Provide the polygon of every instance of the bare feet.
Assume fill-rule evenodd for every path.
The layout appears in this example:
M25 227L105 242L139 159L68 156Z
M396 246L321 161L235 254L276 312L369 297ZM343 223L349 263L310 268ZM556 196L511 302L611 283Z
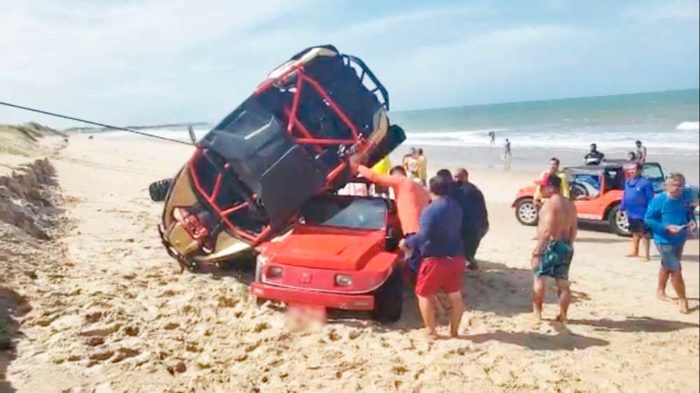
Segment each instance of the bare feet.
M565 324L569 321L568 320L566 315L558 314L555 319L557 321L563 324Z
M631 258L635 258L640 256L638 254L630 253L632 254L627 254L626 257Z
M430 341L437 340L439 337L435 330L433 329L426 328L424 332L426 336L426 338Z
M645 258L645 261L648 262L651 260L651 259L649 255L648 254Z
M680 311L683 314L688 314L689 312L687 299L683 298L681 299L679 299Z
M534 310L533 313L534 319L537 321L542 321L542 315L541 310Z
M662 292L657 292L657 298L662 301L669 302L673 302L673 300L664 293Z

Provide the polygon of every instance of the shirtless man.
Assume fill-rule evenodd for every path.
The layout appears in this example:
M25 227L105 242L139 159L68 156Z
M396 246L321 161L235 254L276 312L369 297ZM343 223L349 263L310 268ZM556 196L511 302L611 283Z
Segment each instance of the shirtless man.
M404 238L408 240L419 232L419 227L421 212L430 203L431 197L427 190L421 185L408 177L405 169L401 166L396 166L391 169L388 175L377 174L367 167L358 164L356 160L351 160L350 165L354 172L358 173L365 178L376 185L392 189L395 197L397 212ZM413 250L407 256L407 262L412 271L417 271L422 259L419 250Z
M573 244L577 231L577 222L575 206L571 201L561 195L561 179L555 175L551 175L541 181L543 194L547 198L539 212L540 216L538 227L537 243L532 253L531 266L534 273L532 302L534 314L538 320L542 318L542 307L545 295L545 277L549 276L556 280L560 312L556 319L565 324L567 320L567 313L571 298L568 276L570 264L573 256Z

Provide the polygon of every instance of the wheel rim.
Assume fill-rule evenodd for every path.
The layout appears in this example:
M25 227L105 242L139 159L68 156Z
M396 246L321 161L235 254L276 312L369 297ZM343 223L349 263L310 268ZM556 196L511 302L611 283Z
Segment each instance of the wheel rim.
M537 217L537 211L533 203L524 203L520 205L518 211L519 217L525 222L530 223L535 221Z
M629 232L629 224L627 216L625 212L623 211L619 211L616 213L615 222L616 224L619 229L624 232Z

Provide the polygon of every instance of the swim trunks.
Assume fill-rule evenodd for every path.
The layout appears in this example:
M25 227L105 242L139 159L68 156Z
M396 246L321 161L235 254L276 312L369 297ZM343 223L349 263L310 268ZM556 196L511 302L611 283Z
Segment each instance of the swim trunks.
M672 272L677 272L681 270L681 261L684 244L676 245L666 244L662 244L656 243L657 248L659 252L661 259L661 264L663 268Z
M418 272L415 289L415 293L419 296L425 297L434 295L441 290L448 294L460 291L462 287L465 264L465 260L463 256L455 256L453 257L429 257L424 259L421 264Z
M569 241L555 240L551 240L547 245L540 257L538 265L534 272L537 277L546 276L552 277L557 279L568 280L569 267L573 256L573 247Z

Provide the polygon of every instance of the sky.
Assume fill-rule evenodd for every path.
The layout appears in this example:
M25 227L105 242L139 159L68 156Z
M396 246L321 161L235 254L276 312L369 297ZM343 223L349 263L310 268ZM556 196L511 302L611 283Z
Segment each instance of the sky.
M699 0L619 1L535 0L511 1L329 0L184 1L0 0L0 100L120 125L155 124L171 122L218 121L245 99L272 69L304 47L332 43L342 52L361 57L389 90L393 111L439 107L690 88L699 88ZM0 123L16 123L34 120L61 127L79 125L0 107Z

